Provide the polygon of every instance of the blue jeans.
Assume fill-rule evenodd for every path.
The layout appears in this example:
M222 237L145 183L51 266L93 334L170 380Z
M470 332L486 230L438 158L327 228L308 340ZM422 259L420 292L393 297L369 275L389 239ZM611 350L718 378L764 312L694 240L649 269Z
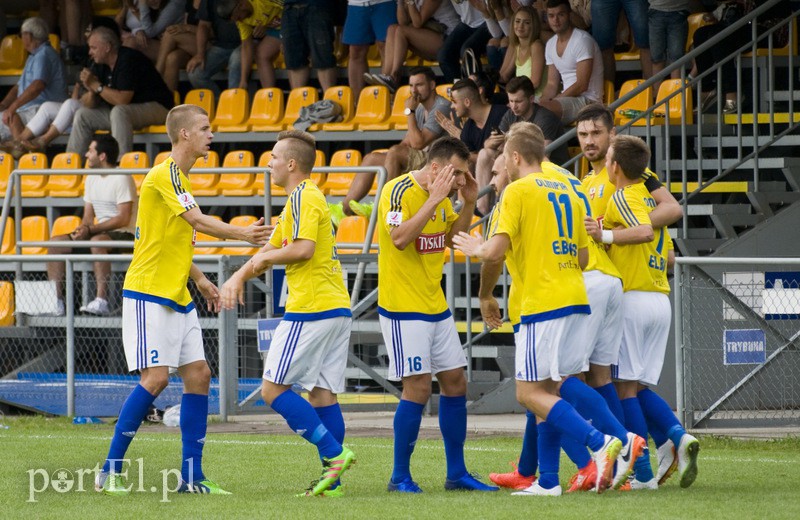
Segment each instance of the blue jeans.
M491 35L485 23L477 28L472 28L463 23L459 23L450 34L447 35L437 55L437 59L440 65L445 83L453 83L454 79L461 75L460 68L460 59L466 49L472 48L478 60L486 51L487 44Z
M632 31L636 45L641 49L646 49L650 48L648 32L648 16L649 4L647 0L593 0L591 5L592 27L592 35L597 42L601 50L612 49L616 43L617 25L620 11L624 9Z
M202 88L206 88L213 91L216 99L218 99L222 91L212 77L224 69L227 64L228 76L227 88L235 88L239 86L241 71L241 52L239 47L233 49L211 46L206 53L205 67L203 69L197 68L187 75L193 88L197 89Z
M689 12L684 10L668 12L650 9L649 14L649 34L651 58L654 63L673 62L685 54L685 47L688 34L688 24L687 19Z

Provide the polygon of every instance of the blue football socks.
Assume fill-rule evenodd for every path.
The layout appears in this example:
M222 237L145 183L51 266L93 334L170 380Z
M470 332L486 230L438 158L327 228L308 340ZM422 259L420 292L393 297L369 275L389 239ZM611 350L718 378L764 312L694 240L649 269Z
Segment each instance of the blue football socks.
M300 435L309 442L317 446L321 457L332 458L342 453L342 446L333 436L322 423L314 408L304 399L289 389L285 391L272 401L271 407L285 419L292 430Z
M603 397L606 402L610 411L623 426L625 424L624 413L622 407L616 388L612 382L605 385L594 389Z
M628 430L645 439L648 438L647 426L638 398L621 399L621 403L624 413ZM645 482L650 481L653 477L652 468L650 463L649 448L645 446L643 454L637 459L634 467L636 479L641 482Z
M439 401L439 424L444 443L447 466L447 480L458 480L467 474L464 458L464 446L466 438L467 421L466 396L447 396L441 395Z
M322 423L327 429L338 443L343 444L346 430L344 421L339 403L323 407L316 407L315 410ZM335 489L341 484L338 480L329 489Z
M558 478L561 441L561 433L547 421L538 424L539 473L540 473L538 482L540 486L546 489L551 489L560 484Z
M559 431L562 435L571 437L587 446L593 451L601 450L605 442L605 438L603 434L589 424L586 420L582 418L568 402L563 399L559 399L549 412L546 421ZM540 467L541 465L541 449L540 452Z
M393 483L398 483L407 478L411 479L410 468L410 460L418 437L424 405L406 400L401 400L396 410L393 423L394 429L394 465L391 479Z
M675 446L679 446L681 437L687 433L682 426L670 407L663 398L648 388L646 388L637 393L642 411L649 421L653 423L657 429L665 433ZM654 436L654 441L657 441Z
M156 397L148 392L143 386L137 385L128 397L122 406L109 449L108 455L102 469L103 472L109 472L120 473L122 466L122 460L141 423L144 419L149 409Z
M538 466L538 428L536 422L536 416L532 411L526 411L526 425L524 433L522 448L518 464L518 471L520 475L527 477L535 476Z
M612 435L622 440L623 443L627 442L627 431L612 413L603 397L595 390L576 377L569 377L562 384L560 391L562 397L566 400L585 418L591 420L594 427L606 434Z
M181 473L183 481L189 483L206 479L202 470L202 454L207 430L208 400L207 395L185 393L182 397L180 413L180 424L182 440L182 466Z

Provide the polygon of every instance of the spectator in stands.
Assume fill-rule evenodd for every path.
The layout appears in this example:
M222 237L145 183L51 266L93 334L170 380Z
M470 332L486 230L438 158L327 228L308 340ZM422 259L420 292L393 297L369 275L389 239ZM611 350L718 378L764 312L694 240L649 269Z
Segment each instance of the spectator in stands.
M331 8L327 0L283 0L284 7L281 20L281 36L286 67L289 73L290 88L300 88L308 85L310 73L309 61L316 70L318 79L323 91L337 84L337 67L334 52L334 29Z
M545 56L548 69L546 86L541 96L539 103L560 117L564 124L572 123L580 109L590 103L601 101L603 92L603 67L602 56L598 45L587 32L572 26L570 19L570 6L568 0L548 0L547 9L548 23L556 36L547 41L545 48ZM563 90L558 89L563 82Z
M169 109L174 105L173 93L169 90L151 62L139 51L121 46L116 34L108 28L100 27L93 30L89 38L89 54L95 62L91 69L85 68L80 72L80 80L88 92L83 107L76 112L73 122L73 126L67 146L67 151L84 154L96 130L109 130L117 140L122 154L132 151L133 130L152 125L163 124Z
M199 21L196 36L197 40L196 44L197 54L189 60L186 66L188 77L192 87L196 89L205 88L212 90L218 99L221 89L213 79L213 76L227 67L228 79L227 88L235 88L241 83L241 54L240 50L241 38L239 31L235 23L219 17L216 11L216 4L218 0L201 0L198 16Z
M527 7L521 7L514 15L512 19L512 29L509 39L508 51L500 72L500 83L508 83L511 78L525 76L531 79L536 90L536 97L540 97L547 80L545 61L545 48L540 38L541 27L540 18L534 9Z
M494 74L487 73L486 71L480 70L469 75L468 79L472 80L478 86L481 99L490 104L495 104L506 105L508 102L508 98L505 91L496 89L497 83L493 78Z
M620 12L624 10L633 35L634 41L640 52L640 58L642 73L645 79L652 75L652 63L650 55L648 20L648 0L592 0L591 7L592 29L592 35L601 49L605 79L614 82L616 69L614 51L617 35L617 24Z
M221 19L234 21L239 31L241 44L241 51L240 76L237 88L247 89L255 55L255 61L261 87L265 88L274 87L276 83L273 61L278 55L281 49L280 33L278 28L281 21L281 6L279 0L216 0L216 13Z
M460 20L459 24L446 36L441 47L437 53L437 57L445 83L451 83L458 77L464 78L480 68L479 58L486 52L487 45L491 35L484 20L488 13L484 0L451 0ZM466 52L469 57L465 58L463 74L460 65L460 61Z
M197 38L198 12L200 0L186 0L186 9L183 22L167 27L162 36L156 61L156 68L163 78L169 89L174 91L178 90L179 72L184 69L189 60L197 54Z
M453 119L441 113L436 113L437 120L444 130L448 132L451 136L460 138L467 146L470 152L470 163L473 168L478 153L484 146L485 142L490 136L492 131L497 129L507 109L504 105L488 104L481 99L477 85L471 79L463 79L456 82L451 89L452 100L451 109L457 119L467 119L460 131Z
M81 60L86 58L87 52L85 37L81 30L89 24L92 17L92 7L91 0L64 0L57 2L40 2L40 4L48 3L58 8L59 13L60 40L61 54L67 63L77 63ZM55 20L52 24L48 22L48 27L55 28ZM42 13L40 8L40 16L44 17Z
M349 84L356 100L364 86L364 74L368 72L367 55L370 45L377 44L381 57L381 61L385 61L385 44L389 27L397 24L397 4L391 0L349 0L342 38L342 42L349 46L348 73Z
M459 18L450 0L398 0L397 15L398 23L389 27L387 33L386 48L380 74L374 75L366 73L364 79L368 85L383 84L392 92L396 91L400 81L400 70L404 64L409 47L418 56L428 60L435 60L446 36L453 31L459 23Z
M63 65L58 54L49 43L48 27L42 18L27 18L21 26L21 37L24 48L29 54L18 82L9 91L0 103L2 114L0 121L0 141L4 150L19 154L21 149L19 139L24 127L34 116L41 105L48 101L63 101L67 94Z
M435 73L428 67L414 67L409 72L410 97L405 101L405 113L408 125L406 136L400 143L393 146L386 152L373 152L366 155L360 165L365 166L384 166L387 171L387 182L404 173L421 168L426 163L426 153L430 144L443 134L443 130L437 121L436 114L448 114L450 110L450 101L436 93ZM346 215L358 214L369 217L373 205L359 204L360 199L367 195L374 181L375 174L357 174L343 202L331 206L331 213L338 227L338 221Z
M57 242L80 241L107 241L111 240L134 241L137 199L135 184L132 177L127 175L88 175L85 182L84 209L81 224L69 234L53 236L50 241ZM108 135L98 135L92 141L85 155L87 167L94 169L110 169L116 167L119 150L116 140ZM86 305L80 308L81 312L99 315L109 315L108 290L108 282L110 274L110 263L105 261L94 262L94 270L96 285L96 297ZM56 281L59 315L64 315L64 289L65 267L64 262L47 262L48 280ZM66 254L74 251L72 247L62 247L54 245L48 249L48 254ZM110 254L111 249L103 247L90 247L91 254L98 255Z
M492 36L487 45L487 57L489 68L496 71L501 69L509 43L508 38L512 31L512 22L511 21L513 13L511 3L503 0L487 0L488 16L486 20L487 26Z
M689 0L649 0L650 9L648 13L649 27L650 53L652 62L652 70L653 74L660 72L666 65L678 60L685 52L688 30ZM677 80L681 75L681 70L677 69L672 72L671 77ZM658 90L657 85L654 91Z
M543 132L546 146L563 135L564 129L559 118L549 110L538 105L535 101L535 90L531 81L528 77L522 76L511 79L506 88L509 99L509 109L504 115L497 128L484 143L483 147L478 154L475 171L479 190L488 185L491 179L491 169L497 156L501 154L505 136L513 123L524 121L536 124ZM550 160L559 165L565 163L569 158L566 142L549 155ZM492 197L483 197L478 200L477 210L483 214L488 214L494 202Z
M185 0L137 0L139 27L130 27L130 35L123 35L122 45L138 50L144 54L155 63L158 56L160 41L167 27L181 23L184 19L185 5ZM129 13L136 13L132 9Z

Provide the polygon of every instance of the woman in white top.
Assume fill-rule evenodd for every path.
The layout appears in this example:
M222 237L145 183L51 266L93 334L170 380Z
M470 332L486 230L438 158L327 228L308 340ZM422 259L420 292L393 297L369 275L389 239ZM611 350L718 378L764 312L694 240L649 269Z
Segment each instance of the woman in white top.
M528 76L533 83L538 97L546 83L545 48L540 38L541 25L537 12L531 7L521 7L514 15L512 20L512 31L509 37L509 45L500 74L501 82L505 83L515 76Z
M400 69L403 65L409 48L417 55L428 60L435 60L438 52L446 36L461 22L450 0L397 0L397 14L398 24L388 27L384 57L380 75L366 73L364 79L369 85L380 84L386 86L393 92L398 88L400 77Z

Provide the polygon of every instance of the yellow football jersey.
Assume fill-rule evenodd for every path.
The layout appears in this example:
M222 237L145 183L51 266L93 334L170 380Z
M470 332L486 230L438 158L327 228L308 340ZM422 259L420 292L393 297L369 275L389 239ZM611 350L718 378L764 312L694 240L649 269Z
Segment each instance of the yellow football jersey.
M194 307L187 285L194 249L194 228L179 215L197 206L192 194L190 181L170 156L167 160L152 168L143 181L141 188L136 226L133 258L125 278L123 297L154 302L184 313L190 312Z
M544 321L578 313L589 314L590 310L582 273L578 260L579 249L588 247L589 239L584 225L585 205L561 173L550 171L531 174L508 185L504 192L496 234L505 233L511 241L511 249L506 255L512 255L518 267L522 283L521 308L521 323L526 324Z
M609 179L607 171L604 166L600 171L590 171L584 178L582 182L585 191L588 197L591 208L591 214L601 225L610 199L616 188ZM650 193L663 186L662 185L656 174L649 168L645 170L644 183Z
M349 295L343 279L343 275L336 248L335 235L325 197L314 182L306 178L290 194L270 240L270 244L277 248L284 247L296 240L303 239L315 242L315 253L308 261L286 265L286 276L288 287L288 295L284 319L294 321L309 321L341 316L351 316Z
M246 41L252 37L255 28L259 26L269 26L276 18L280 18L283 7L283 0L251 0L251 4L253 11L250 16L236 23L242 41Z
M417 214L428 198L428 192L420 186L411 172L388 182L383 188L378 206L379 269L378 286L378 298L379 314L395 319L439 321L451 315L441 287L446 236L458 216L454 211L449 197L440 203L416 240L401 251L392 242L390 231Z
M654 240L648 243L632 245L612 245L609 249L609 256L621 273L624 291L640 291L670 293L670 288L667 279L667 261L670 239L666 227L654 229ZM642 181L616 191L612 196L605 214L604 225L605 229L613 229L620 226L627 228L651 224L649 214L657 205Z
M522 289L521 291L522 282L520 274L514 259L513 255L508 252L505 258L505 264L511 278L511 282L508 293L507 310L507 315L512 326L517 333L520 323L521 301ZM484 236L485 240L490 239L496 232L499 221L500 211L502 200L502 196L492 210L486 223Z

